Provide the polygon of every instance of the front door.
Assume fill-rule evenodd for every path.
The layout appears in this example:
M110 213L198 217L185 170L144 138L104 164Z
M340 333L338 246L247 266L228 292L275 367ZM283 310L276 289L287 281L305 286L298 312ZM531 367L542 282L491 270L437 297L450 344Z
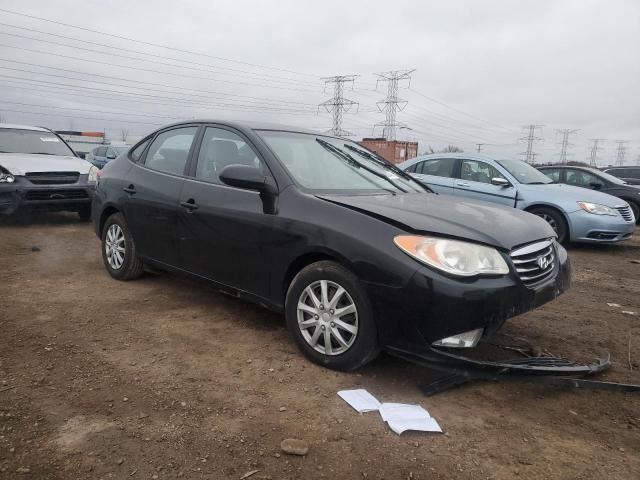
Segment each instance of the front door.
M511 183L506 186L492 184L492 178L506 179L497 169L488 163L483 161L468 159L463 159L460 166L460 174L458 179L454 182L456 195L494 203L506 205L514 207L517 192L515 187Z
M134 164L127 177L123 187L127 197L124 207L124 213L139 255L170 265L175 266L178 259L178 225L179 199L184 183L184 175L188 159L198 128L194 126L171 129L158 134L150 145L143 162Z
M454 195L454 181L453 174L458 160L454 158L442 158L440 159L430 159L419 162L411 167L409 171L415 178L422 182L427 184L435 193Z
M265 239L271 230L273 215L263 213L263 204L258 192L231 187L223 184L219 179L220 172L228 165L237 164L254 166L268 172L263 162L244 138L232 130L209 126L205 128L195 165L184 185L180 198L180 212L179 216L181 265L185 270L226 285L265 297L269 295L269 273L265 267Z

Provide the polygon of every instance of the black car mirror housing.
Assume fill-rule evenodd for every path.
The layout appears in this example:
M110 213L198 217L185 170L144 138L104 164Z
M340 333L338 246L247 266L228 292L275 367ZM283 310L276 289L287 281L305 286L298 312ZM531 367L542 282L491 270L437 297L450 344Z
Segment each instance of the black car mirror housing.
M271 214L276 213L275 200L277 193L277 188L274 181L271 177L266 175L257 167L237 164L239 165L228 165L220 172L219 179L225 184L233 187L250 190L255 190L259 192L263 203L264 212Z

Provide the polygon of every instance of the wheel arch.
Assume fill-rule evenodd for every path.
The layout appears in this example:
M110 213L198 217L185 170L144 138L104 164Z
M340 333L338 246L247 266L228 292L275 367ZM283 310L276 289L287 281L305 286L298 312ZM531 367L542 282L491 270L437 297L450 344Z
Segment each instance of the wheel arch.
M121 211L113 205L109 205L105 207L101 213L98 225L98 233L100 238L102 238L103 229L106 222L108 218L112 215L116 213L120 213Z
M319 261L333 261L349 270L356 275L352 263L346 258L337 252L324 248L318 248L318 249L301 254L292 261L287 268L284 276L282 282L280 294L283 303L290 285L294 277L304 268Z
M553 210L557 212L561 215L565 222L567 229L567 239L571 239L571 227L567 213L556 205L545 203L540 202L534 203L529 205L525 208L523 210L531 214L533 210L544 208Z

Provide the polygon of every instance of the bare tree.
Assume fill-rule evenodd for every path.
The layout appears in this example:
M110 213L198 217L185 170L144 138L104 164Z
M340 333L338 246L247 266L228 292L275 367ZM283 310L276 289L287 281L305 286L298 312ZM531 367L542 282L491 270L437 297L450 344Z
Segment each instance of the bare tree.
M461 152L465 151L461 148L457 146L451 144L446 147L440 150L436 150L431 146L429 145L423 154L445 153L454 153Z
M121 138L123 142L126 142L126 140L129 134L129 130L124 128L121 128Z

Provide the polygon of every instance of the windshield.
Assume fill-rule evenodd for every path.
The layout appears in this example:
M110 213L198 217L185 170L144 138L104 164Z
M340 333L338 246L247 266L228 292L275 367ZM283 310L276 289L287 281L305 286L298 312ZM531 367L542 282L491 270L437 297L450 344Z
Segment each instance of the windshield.
M0 129L0 153L42 154L47 155L75 156L68 146L53 133L44 131L37 131L14 129Z
M498 160L498 163L503 167L521 184L546 184L553 183L553 180L548 177L538 170L525 162L518 160Z
M409 176L379 156L348 140L303 133L260 131L260 135L272 149L298 184L311 191L325 193L379 193L385 191L391 193L427 192L428 190Z
M593 174L602 178L612 183L616 184L623 185L627 184L627 182L606 172L598 171L591 169L589 170L594 173Z

